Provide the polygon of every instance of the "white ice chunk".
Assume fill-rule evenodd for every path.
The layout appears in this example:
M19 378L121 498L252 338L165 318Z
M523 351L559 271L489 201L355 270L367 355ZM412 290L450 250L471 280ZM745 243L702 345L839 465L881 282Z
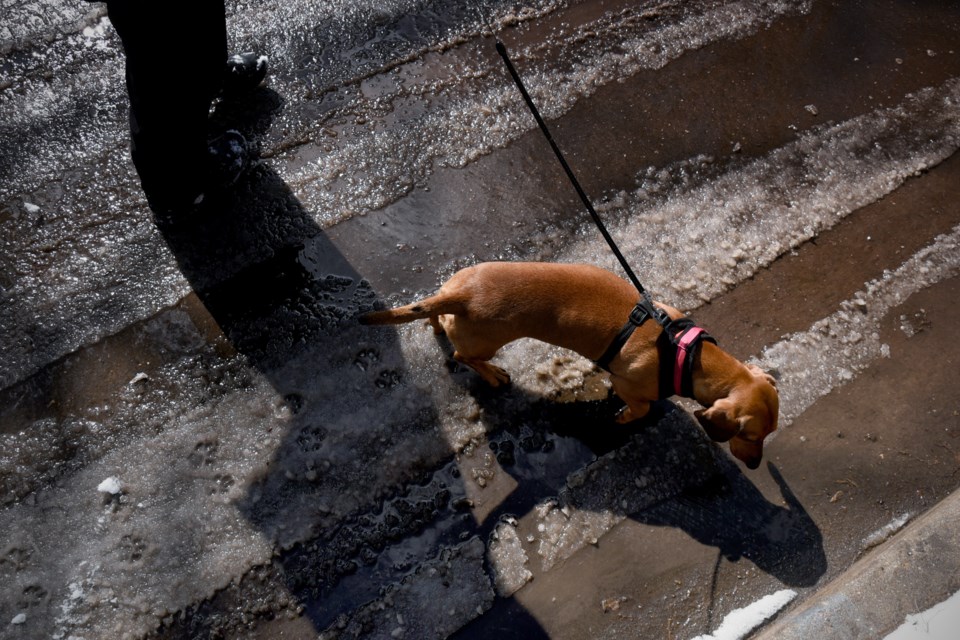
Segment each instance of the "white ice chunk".
M98 492L114 495L120 494L122 490L121 484L119 478L115 476L111 476L102 481L97 488Z
M512 595L533 578L533 574L526 568L528 557L524 550L516 529L516 519L506 519L499 524L492 535L488 548L488 559L493 570L494 578L494 587L498 595L502 597L508 597Z
M913 513L906 513L894 519L886 525L865 538L862 545L863 550L868 550L884 542L902 529L913 517Z
M780 611L796 597L797 592L787 589L769 595L746 607L730 612L712 635L704 635L698 636L693 640L740 640Z

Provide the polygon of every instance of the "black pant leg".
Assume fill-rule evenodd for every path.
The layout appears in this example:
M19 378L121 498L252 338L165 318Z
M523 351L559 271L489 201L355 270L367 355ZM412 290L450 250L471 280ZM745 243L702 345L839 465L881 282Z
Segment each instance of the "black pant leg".
M207 123L211 102L219 90L227 54L224 0L201 0L161 2L146 0L112 0L107 3L109 17L122 41L126 57L126 78L130 103L131 153L144 190L154 208L171 208L189 204L202 192L206 171Z

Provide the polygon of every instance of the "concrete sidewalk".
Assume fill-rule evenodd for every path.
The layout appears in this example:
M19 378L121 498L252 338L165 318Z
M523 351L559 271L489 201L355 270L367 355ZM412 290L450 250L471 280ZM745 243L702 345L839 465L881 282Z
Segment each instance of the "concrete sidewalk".
M952 494L853 565L844 573L754 636L755 640L866 639L883 638L904 623L906 616L924 611L946 600L960 589L960 490ZM933 630L919 637L941 638ZM957 638L957 630L954 626L952 637Z

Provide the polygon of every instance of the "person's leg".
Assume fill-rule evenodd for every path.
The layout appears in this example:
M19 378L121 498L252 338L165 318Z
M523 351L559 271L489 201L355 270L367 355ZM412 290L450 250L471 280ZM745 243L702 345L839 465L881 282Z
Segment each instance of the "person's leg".
M227 54L227 42L223 0L199 0L164 2L132 2L128 0L108 0L108 14L122 41L126 56L126 77L130 101L131 153L145 193L154 211L168 211L190 206L203 192L207 169L207 122L211 103L221 86Z

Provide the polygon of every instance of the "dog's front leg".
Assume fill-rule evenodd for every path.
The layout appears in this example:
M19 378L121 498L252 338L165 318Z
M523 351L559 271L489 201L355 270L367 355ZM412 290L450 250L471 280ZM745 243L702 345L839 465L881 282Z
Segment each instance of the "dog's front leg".
M629 403L618 412L615 419L617 423L624 424L641 419L649 413L651 402L644 402L642 403Z
M611 381L614 391L627 405L616 415L616 423L623 424L644 418L649 413L651 406L651 402L646 395L636 392L630 382L623 378L615 376L611 376Z

